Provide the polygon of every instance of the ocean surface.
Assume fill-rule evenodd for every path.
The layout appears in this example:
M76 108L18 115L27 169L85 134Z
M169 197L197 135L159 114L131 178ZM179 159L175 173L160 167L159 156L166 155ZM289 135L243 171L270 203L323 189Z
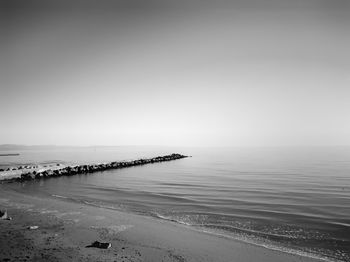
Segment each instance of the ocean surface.
M148 147L89 147L85 148L64 148L25 150L17 150L18 156L0 156L0 168L29 164L43 164L59 163L67 165L137 159L143 157L153 157L174 152L189 155L193 157L174 161L107 171L86 175L62 177L11 185L14 189L26 194L32 194L72 201L130 212L184 224L209 233L237 239L276 250L321 258L327 261L350 261L350 147L323 147L305 148L299 147L273 148L192 148Z

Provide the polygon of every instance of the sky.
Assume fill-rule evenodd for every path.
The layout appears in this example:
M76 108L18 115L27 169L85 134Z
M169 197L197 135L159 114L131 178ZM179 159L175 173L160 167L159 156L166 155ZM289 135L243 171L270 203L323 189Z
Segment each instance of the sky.
M249 146L350 145L350 3L346 1L306 0L302 1L274 0L219 1L121 0L4 1L0 2L0 144L8 143L34 145L144 145L197 146Z

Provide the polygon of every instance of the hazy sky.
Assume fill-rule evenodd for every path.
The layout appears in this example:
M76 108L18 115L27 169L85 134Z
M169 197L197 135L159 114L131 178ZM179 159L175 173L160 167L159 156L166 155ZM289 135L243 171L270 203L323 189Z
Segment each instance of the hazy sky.
M261 1L172 1L168 0L82 1L20 1L1 1L0 26L0 85L0 143L76 145L151 145L256 146L295 145L350 145L350 6L346 0Z

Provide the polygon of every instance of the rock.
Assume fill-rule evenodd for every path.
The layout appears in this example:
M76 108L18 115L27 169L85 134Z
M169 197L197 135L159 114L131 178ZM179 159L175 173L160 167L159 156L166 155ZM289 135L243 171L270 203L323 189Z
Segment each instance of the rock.
M53 177L64 176L69 176L77 174L81 174L92 173L101 171L105 170L129 167L147 164L174 160L184 158L188 157L183 155L174 153L170 155L160 156L154 158L146 159L141 159L130 161L116 162L111 162L106 164L86 165L69 166L62 168L54 170L49 169L42 172L37 172L35 171L23 174L18 178L12 180L19 181L23 181L28 180L45 178L53 176ZM23 167L28 169L28 165ZM29 167L30 168L35 168L38 166Z
M40 173L40 172L35 175L35 178L38 179L44 177L46 174L45 170L44 172Z
M21 175L21 180L28 180L35 179L36 173L35 171L31 173L26 173Z
M111 243L105 242L105 243L97 241L93 242L91 245L85 246L88 248L93 247L103 249L107 249L111 247Z
M1 211L0 209L0 219L7 219L8 215L7 217L7 211L5 210L6 211Z
M0 220L12 220L12 219L9 215L8 217L7 210L3 211L0 210Z

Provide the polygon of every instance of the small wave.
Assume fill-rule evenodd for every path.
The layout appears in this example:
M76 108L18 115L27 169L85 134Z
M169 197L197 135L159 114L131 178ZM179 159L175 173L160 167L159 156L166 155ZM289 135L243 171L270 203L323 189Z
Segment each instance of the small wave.
M181 220L176 219L169 216L165 216L158 213L153 213L154 216L159 218L162 219L174 222L185 225L191 226L193 224L185 222Z
M189 226L196 230L210 234L222 237L229 238L245 242L251 244L269 249L291 254L312 258L324 261L333 262L343 262L343 260L340 260L326 256L316 254L311 250L300 250L293 248L283 246L278 244L263 237L264 236L270 236L282 238L297 238L287 235L266 233L254 230L251 230L237 227L229 226L220 226L212 224L199 224L186 222L180 218L172 216L168 216L160 214L156 212L151 213L154 217L184 225ZM228 231L227 233L226 227L229 227L241 233L242 234L231 234L235 231Z
M84 204L87 205L96 207L101 208L113 210L120 211L124 211L124 212L128 210L123 204L113 205L108 205L97 202L85 200L76 200L76 201Z
M296 239L299 237L297 236L289 235L273 233L269 232L264 232L256 230L251 229L241 228L236 226L228 225L207 224L200 224L200 226L208 227L213 228L223 229L229 231L239 231L244 233L248 233L265 236L270 237L274 237L288 239Z
M257 241L256 239L241 237L243 236L236 236L228 235L223 233L215 232L208 230L201 230L204 232L227 238L229 238L245 242L250 244L268 249L290 254L305 257L316 259L328 262L343 262L342 260L326 257L312 253L310 250L310 252L294 249L276 245L271 243Z
M168 216L162 215L158 213L154 213L155 216L161 219L162 219L190 226L203 227L215 229L219 229L231 232L235 232L237 231L242 233L259 235L264 236L271 237L275 237L289 239L294 239L299 238L296 236L288 235L272 233L264 232L256 230L244 228L239 227L230 225L222 225L206 223L192 223L184 221L189 219L177 218L176 218L172 216Z
M337 222L333 221L335 222L330 222L330 224L338 225L346 227L350 227L350 224L349 223Z

